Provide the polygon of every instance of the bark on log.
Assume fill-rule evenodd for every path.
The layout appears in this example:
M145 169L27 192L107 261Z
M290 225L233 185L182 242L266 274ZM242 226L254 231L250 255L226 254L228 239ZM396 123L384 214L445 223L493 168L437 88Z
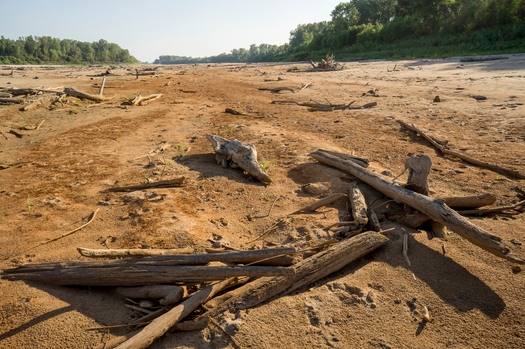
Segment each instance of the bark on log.
M356 182L350 183L349 194L348 194L351 207L351 210L354 221L363 226L367 224L368 220L367 205L364 196L358 186Z
M418 154L416 155L412 155L406 160L405 164L405 168L408 169L408 179L405 188L419 193L428 196L429 194L429 188L427 179L432 165L432 160L428 155L424 154Z
M168 330L191 313L199 306L204 303L229 285L232 280L228 279L213 285L211 285L196 293L178 306L156 319L137 334L130 339L118 346L117 349L141 349L146 348L158 338L165 334Z
M492 234L475 225L444 204L443 200L433 199L391 183L378 175L358 166L350 161L343 160L320 151L316 151L310 155L315 159L323 163L342 170L351 174L380 192L389 197L405 204L428 216L435 221L439 222L466 239L472 243L497 256L516 263L525 264L525 260L510 253L509 249L500 237Z
M194 252L193 248L189 247L174 249L90 249L86 248L78 247L77 250L81 255L85 257L96 258L112 258L135 257L162 256L167 255L190 254Z
M206 137L212 144L215 152L217 163L225 167L229 164L234 164L246 171L250 175L264 183L268 184L271 182L271 178L265 173L261 169L257 161L257 152L255 148L252 144L243 143L235 139L229 140L216 135L207 134Z
M106 97L98 95L89 94L81 91L76 90L72 88L65 88L63 92L68 95L70 95L78 98L91 100L97 102L107 101L112 99L114 96L110 97Z
M4 271L3 278L11 280L28 280L64 286L137 286L157 284L170 284L186 282L194 282L198 283L221 280L228 278L244 276L253 277L292 275L296 273L294 267L243 266L228 267L224 266L185 266L143 266L131 268L121 268L117 267L107 268L62 268L58 267L54 270L13 272L13 269Z
M206 303L206 306L215 308L200 316L206 316L215 317L225 311L233 308L240 309L247 309L258 305L276 296L292 292L300 288L323 278L335 272L364 255L378 248L387 242L388 238L379 233L373 232L366 232L336 244L296 264L296 274L292 276L268 278L260 278L224 295L220 297L220 302L214 301Z
M55 99L57 97L54 95L46 95L44 96L21 108L20 107L20 111L29 111L37 108L42 105L51 101Z
M125 297L135 299L160 299L159 303L163 305L177 304L185 297L186 293L185 288L181 286L171 285L149 285L151 286L129 287L118 287L116 290L117 293Z

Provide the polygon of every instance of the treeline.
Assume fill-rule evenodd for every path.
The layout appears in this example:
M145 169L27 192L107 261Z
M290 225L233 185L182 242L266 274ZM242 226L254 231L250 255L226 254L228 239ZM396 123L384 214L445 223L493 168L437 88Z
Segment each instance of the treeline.
M21 37L16 40L8 39L1 35L0 40L0 64L97 64L120 63L138 63L138 60L131 56L127 49L123 49L116 44L107 42L106 40L101 39L97 42L82 42L74 40L53 38L48 36L36 37L31 36Z
M342 2L333 9L330 21L301 24L291 31L289 42L283 45L251 45L249 49L235 49L230 52L211 57L199 58L171 56L162 56L154 62L164 64L177 63L250 62L301 60L315 53L335 52L349 56L375 58L411 58L415 56L457 54L477 54L507 51L508 52L525 51L525 0L353 0L348 2Z

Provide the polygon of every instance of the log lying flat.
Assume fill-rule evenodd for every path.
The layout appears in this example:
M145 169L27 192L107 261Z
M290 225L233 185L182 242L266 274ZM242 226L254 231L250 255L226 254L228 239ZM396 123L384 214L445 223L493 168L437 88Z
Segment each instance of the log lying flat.
M323 278L341 269L345 266L388 242L388 238L378 232L365 232L334 245L294 265L297 272L293 276L267 277L258 279L207 303L206 307L214 308L201 316L215 317L228 309L248 309L265 302L278 295L289 293L300 288Z
M243 276L254 277L290 275L295 274L295 269L291 267L245 266L228 267L224 266L184 266L138 266L134 268L121 268L117 267L107 268L57 268L53 270L16 272L12 269L4 271L3 279L33 281L66 286L137 286L157 284L170 284L186 282L199 283L210 281L222 280L227 278Z
M430 198L424 195L414 192L392 183L383 178L378 175L363 168L350 161L344 160L319 150L311 154L312 157L320 162L347 172L389 197L407 205L426 215L435 221L439 222L466 239L472 243L497 256L519 264L525 264L525 260L510 253L509 249L500 237L492 234L473 224L469 221L447 206L442 200Z

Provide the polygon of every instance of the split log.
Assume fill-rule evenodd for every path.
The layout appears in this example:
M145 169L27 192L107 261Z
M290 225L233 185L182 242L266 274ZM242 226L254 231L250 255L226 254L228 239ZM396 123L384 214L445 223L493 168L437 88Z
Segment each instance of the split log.
M466 162L471 164L489 169L499 173L502 173L520 179L525 179L525 175L514 169L500 166L476 159L458 152L449 150L444 146L438 143L431 137L414 125L410 125L410 130L416 132L424 138L429 142L440 152L444 155L450 155L458 158ZM400 124L404 126L404 123L400 123Z
M497 199L493 194L485 193L480 195L461 197L441 197L440 199L444 201L446 205L452 208L456 209L473 208L477 208L485 206L492 205Z
M106 97L98 95L89 94L81 91L76 90L72 88L65 88L63 92L68 95L73 96L78 98L91 100L97 102L99 102L111 100L114 96L110 97Z
M516 263L525 264L525 260L510 253L509 249L499 236L494 235L475 225L444 204L442 200L436 199L432 199L426 196L416 193L390 182L376 174L365 169L357 165L350 161L343 160L321 151L316 151L310 155L315 159L325 164L342 170L351 174L385 195L397 201L405 204L428 216L433 220L439 222L466 239L472 243L497 256Z
M271 178L265 173L261 169L257 161L257 152L254 145L241 142L236 139L228 140L217 135L207 134L206 137L212 143L215 153L217 163L222 165L224 167L231 166L237 166L243 169L250 175L262 182L267 184L271 183Z
M130 339L118 346L117 349L141 349L149 347L155 340L163 335L178 322L186 317L198 307L210 299L216 294L226 288L232 280L228 279L207 287L197 292L178 306L156 319L137 334Z
M512 205L503 206L483 209L467 210L462 211L458 211L459 214L464 215L481 215L491 213L514 214L522 213L525 209L525 200Z
M110 188L104 190L101 192L127 192L146 189L157 188L168 188L181 187L186 177L180 177L180 178L165 180L149 183L134 185L118 187Z
M277 296L292 292L304 286L317 281L339 270L359 258L385 244L389 239L383 235L375 232L365 232L336 244L296 264L296 274L292 276L258 279L222 296L219 301L207 302L206 307L214 308L201 316L215 317L227 310L234 309L246 309L254 307Z
M352 182L350 185L348 197L350 202L351 210L354 221L358 223L359 225L364 226L368 223L368 215L367 210L368 208L364 196L358 186L356 182Z
M199 254L147 257L136 259L127 259L96 261L70 261L54 263L26 264L13 269L4 270L5 273L10 273L38 271L51 271L60 268L68 269L81 268L95 269L116 268L129 269L147 267L173 266L182 265L204 265L213 262L247 264L260 261L267 258L288 254L296 253L296 249L292 247L283 247L281 248L272 248L256 250L240 251L210 254Z
M190 254L194 252L193 248L189 247L174 249L93 249L78 247L77 249L80 254L85 257L96 258L112 258L135 257L161 256L170 255L186 254Z
M176 304L180 302L186 295L186 290L183 286L169 285L149 285L151 286L129 287L118 287L116 290L117 293L125 297L135 299L158 299L160 304L165 305Z
M190 266L186 265L172 266L139 266L123 268L117 267L94 268L84 267L68 268L57 265L54 269L41 271L36 270L28 271L12 269L4 270L3 278L11 280L18 280L35 281L64 286L137 286L157 284L170 284L186 282L194 282L198 283L221 280L228 278L243 276L254 277L292 275L296 272L293 267L244 266L229 267L225 266Z

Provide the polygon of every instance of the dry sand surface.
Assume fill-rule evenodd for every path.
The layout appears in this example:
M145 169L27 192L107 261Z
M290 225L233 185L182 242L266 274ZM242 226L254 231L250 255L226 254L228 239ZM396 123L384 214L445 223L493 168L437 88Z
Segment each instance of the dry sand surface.
M525 54L503 60L462 63L458 59L403 61L365 61L344 63L345 70L329 72L307 72L308 64L160 66L158 76L133 76L133 68L114 67L103 94L114 98L99 104L68 97L51 109L46 105L32 111L19 111L20 105L0 106L0 152L0 270L28 263L89 260L79 255L76 248L173 248L191 246L197 253L218 244L243 249L290 245L305 249L333 238L336 233L323 229L348 215L344 199L313 214L290 215L262 239L249 243L283 216L331 193L347 193L351 176L313 160L308 154L320 148L369 158L372 170L394 177L402 173L408 155L426 153L434 161L429 177L432 197L494 194L498 207L525 200L525 181L442 155L418 135L402 128L396 120L412 123L436 137L449 142L448 147L484 161L525 171ZM387 220L383 210L396 206L374 190L360 182L368 203L377 209L390 242L325 279L249 310L225 315L202 331L167 333L150 348L525 348L525 273L516 265L482 250L450 231L445 240L434 238L426 229L412 229ZM130 329L88 330L95 327L123 324L138 316L112 288L68 287L1 279L0 284L0 348L93 348L113 337L125 334ZM0 87L73 88L96 95L101 78L88 76L105 72L108 67L23 67L11 73L10 66L0 70ZM206 134L215 134L253 144L272 182L268 187L239 170L218 166ZM502 238L514 254L525 257L524 214L469 217L469 221ZM310 113L305 106L270 104L275 99L340 104L355 101L355 106L377 101L377 106L367 109ZM101 193L115 185L129 185L185 176L185 187L120 193ZM160 92L163 97L144 106L121 106L123 102L139 94L146 96ZM40 242L55 238L86 223L96 208L100 211L90 225L70 235L39 247ZM142 156L167 141L172 147L152 158ZM408 234L410 265L402 257L402 235ZM296 90L273 93L257 89L284 86ZM38 130L19 130L23 126L37 124L46 119ZM248 116L227 114L226 107L244 112ZM432 322L423 321L424 306L428 308ZM20 139L9 132L12 128L24 134ZM310 87L300 91L302 84L314 81ZM406 172L397 179L406 182Z

